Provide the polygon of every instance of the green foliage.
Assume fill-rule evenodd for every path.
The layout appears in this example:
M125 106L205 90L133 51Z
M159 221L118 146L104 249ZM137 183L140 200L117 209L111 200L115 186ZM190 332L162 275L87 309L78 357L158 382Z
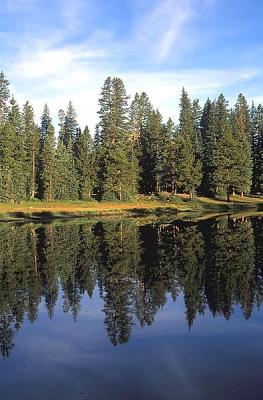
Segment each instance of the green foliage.
M8 116L9 111L8 102L10 94L9 89L9 82L6 78L2 70L0 73L0 125L4 123L6 120Z
M9 82L1 71L0 76L0 200L14 202L36 198L48 200L90 200L93 195L96 199L121 200L132 200L136 195L166 192L172 194L180 192L192 194L218 195L224 193L228 196L232 193L259 194L263 193L263 115L262 106L249 108L245 97L240 93L233 110L229 110L227 101L222 93L213 103L209 98L202 109L197 98L192 102L184 87L181 93L179 122L177 127L171 118L164 124L160 111L154 109L146 93L136 94L130 105L124 84L121 79L108 77L104 83L99 100L99 122L96 127L94 140L87 127L82 132L78 125L76 112L71 101L65 111L59 110L59 130L57 139L48 106L45 104L39 127L35 124L33 107L27 101L21 113L18 105L13 97L9 100Z
M100 107L99 116L100 118L98 144L97 148L98 152L98 158L100 193L101 197L104 198L109 196L121 200L127 196L137 193L138 181L138 163L134 149L134 145L133 138L129 135L127 94L123 82L118 78L109 78L105 81L99 101Z
M251 111L251 134L252 148L253 168L252 185L252 189L253 193L263 193L263 108L261 104L256 108L253 103Z
M26 188L26 197L31 199L35 199L37 188L37 172L39 151L40 141L40 134L39 129L35 123L34 118L34 114L32 106L27 101L23 107L22 120L22 130L25 142L25 153L26 151L25 160Z
M239 154L238 166L239 172L238 179L236 185L236 190L242 193L249 193L251 189L252 181L253 167L252 152L251 139L250 130L251 132L249 109L247 102L244 96L241 93L238 97L235 107L234 116L234 122L233 131L235 136L237 140L237 150Z
M43 113L41 119L41 126L40 130L41 134L41 140L39 160L39 183L38 187L39 193L40 198L46 200L53 200L55 197L55 181L54 183L55 175L55 131L52 123L47 105L45 105Z
M237 141L233 135L230 127L226 127L225 131L222 138L218 143L216 148L214 160L215 164L214 181L218 189L224 190L227 194L228 200L230 195L236 187L238 182L239 174L238 162L239 156Z
M60 200L73 200L78 198L78 184L77 173L73 156L71 146L67 147L61 141L57 147L55 151L54 177L54 198Z
M83 133L80 133L77 139L76 144L76 166L78 175L79 187L79 195L80 199L85 200L89 200L96 185L97 179L97 174L96 157L94 145L92 138L89 131L88 127L85 127Z

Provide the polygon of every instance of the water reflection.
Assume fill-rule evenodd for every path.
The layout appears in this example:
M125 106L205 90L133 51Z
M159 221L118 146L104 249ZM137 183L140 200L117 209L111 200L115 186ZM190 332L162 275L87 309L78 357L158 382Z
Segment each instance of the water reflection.
M71 314L76 321L84 296L92 297L94 289L98 285L103 304L104 321L107 335L113 345L127 343L131 336L134 323L138 322L142 327L153 323L157 313L165 304L169 293L176 304L178 293L183 293L185 304L185 316L190 330L193 326L196 314L203 314L209 309L214 316L220 315L229 320L236 304L240 305L245 318L250 318L253 308L261 305L263 297L263 224L260 218L238 219L226 218L193 223L178 221L171 223L158 223L139 226L137 220L113 221L92 223L69 223L49 225L24 225L18 226L7 224L0 225L0 349L2 356L8 357L14 345L16 333L27 319L33 322L37 319L40 303L44 301L48 316L51 320L56 311L56 305L60 290L63 295L63 311Z

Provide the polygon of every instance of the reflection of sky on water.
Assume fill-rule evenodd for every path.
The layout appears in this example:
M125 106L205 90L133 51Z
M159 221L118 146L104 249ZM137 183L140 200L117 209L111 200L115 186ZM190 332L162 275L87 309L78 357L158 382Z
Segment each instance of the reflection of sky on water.
M238 306L228 322L222 317L213 318L209 312L197 317L194 327L189 333L184 314L185 310L183 296L179 296L175 304L168 295L166 305L158 313L153 324L142 328L136 324L128 344L113 347L105 334L104 316L101 311L103 305L97 289L92 298L83 300L81 310L75 323L71 315L62 312L61 297L56 307L55 315L51 320L47 317L45 308L41 307L37 320L32 324L26 321L16 337L16 348L9 358L0 360L1 398L6 400L43 399L104 399L223 399L226 392L231 399L259 399L257 392L260 388L263 350L262 338L263 324L262 312L254 311L250 320L245 320Z
M235 221L226 219L218 221L210 221L197 224L179 222L158 226L147 225L138 228L130 221L122 223L111 221L99 226L76 225L38 227L32 236L32 226L14 228L5 225L0 235L0 258L7 246L13 256L7 263L1 259L0 291L0 345L8 338L8 318L11 314L10 325L14 331L14 321L20 321L20 327L13 339L14 347L10 348L9 357L0 358L0 399L7 400L79 400L119 400L149 399L154 400L257 400L261 398L261 373L263 365L263 313L256 307L262 303L262 226L260 220ZM22 237L25 254L18 260L16 243ZM31 251L37 253L37 264L31 264ZM27 317L31 309L31 315L37 312L37 317L32 324ZM87 293L88 289L91 294L96 281L97 283L90 299ZM13 235L10 244L7 239L9 232ZM189 332L189 318L194 321ZM48 311L54 316L49 320ZM58 281L60 285L56 300Z

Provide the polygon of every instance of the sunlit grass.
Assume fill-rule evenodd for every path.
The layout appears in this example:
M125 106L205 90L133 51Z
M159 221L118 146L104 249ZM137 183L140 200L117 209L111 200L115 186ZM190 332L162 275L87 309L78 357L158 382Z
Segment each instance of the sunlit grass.
M152 200L148 197L140 196L139 200L127 202L112 202L108 201L102 202L92 201L88 202L80 201L36 201L22 202L18 204L0 203L0 216L2 220L11 219L40 218L72 217L77 216L102 215L121 214L125 215L155 213L178 212L203 210L204 211L214 210L225 211L232 208L254 208L263 203L263 198L251 197L232 196L229 203L223 199L216 199L208 198L203 196L197 197L193 201L189 201L189 195L178 195L184 200L180 203L169 201Z

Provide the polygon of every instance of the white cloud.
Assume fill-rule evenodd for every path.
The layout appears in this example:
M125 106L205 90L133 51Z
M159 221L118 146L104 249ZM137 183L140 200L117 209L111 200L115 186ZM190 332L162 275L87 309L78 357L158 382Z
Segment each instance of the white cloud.
M45 45L42 50L37 50L32 58L24 54L11 71L10 78L15 83L15 92L20 102L30 99L35 107L38 115L41 113L44 103L48 103L55 117L59 108L65 108L69 100L73 101L78 113L80 125L84 127L88 123L92 131L97 121L98 98L104 79L109 75L120 76L126 85L128 93L132 96L138 91L145 91L149 96L154 106L159 108L166 119L170 116L176 120L178 113L178 106L181 88L185 86L192 98L197 97L204 99L208 96L214 97L228 86L234 86L246 82L255 77L260 71L253 69L234 69L226 70L198 69L152 72L123 72L117 66L110 66L107 62L107 52L100 48L95 49L83 46L72 46L57 49L53 48L47 49Z
M88 123L92 131L97 121L98 98L104 79L108 76L120 76L126 84L128 93L132 96L138 91L146 91L154 106L159 108L165 118L171 117L176 119L178 114L178 106L181 88L185 86L191 97L198 97L203 101L208 95L213 98L227 87L234 88L243 82L248 82L258 74L259 70L243 68L223 70L205 69L186 69L178 68L172 71L165 71L155 65L155 72L149 72L151 64L147 51L157 54L156 59L161 63L171 51L181 51L186 24L199 14L203 7L209 7L214 4L215 0L165 0L154 2L155 6L146 7L148 12L140 14L131 30L130 37L114 39L114 32L105 30L95 31L78 45L69 45L63 44L74 29L78 30L81 23L88 21L85 13L85 18L81 15L84 5L89 7L91 1L79 0L56 0L61 2L61 9L65 24L61 29L47 30L43 40L38 33L23 35L15 44L16 51L6 72L9 78L14 85L12 88L21 104L28 99L34 106L38 118L42 111L44 103L48 103L55 118L60 108L66 108L68 101L72 100L78 113L80 125L84 127ZM145 63L148 67L148 73L146 68L137 66L137 72L132 72L125 65L125 61L130 63L137 48L145 52ZM21 0L21 4L34 4L34 0ZM93 17L90 13L89 20ZM10 6L13 0L9 0ZM193 38L189 41L193 43Z
M144 46L153 48L155 53L159 59L165 58L173 46L175 41L179 41L181 30L187 21L189 21L193 15L193 8L190 6L189 1L173 0L163 0L150 12L137 21L138 35L139 40Z
M205 9L210 9L214 4L216 0L161 0L154 6L148 8L146 13L142 14L140 18L137 19L134 31L137 38L137 45L144 47L145 51L151 51L153 59L159 62L164 60L172 51L179 55L179 53L192 46L196 43L197 37L197 31L194 35L187 29L190 22L199 15Z

